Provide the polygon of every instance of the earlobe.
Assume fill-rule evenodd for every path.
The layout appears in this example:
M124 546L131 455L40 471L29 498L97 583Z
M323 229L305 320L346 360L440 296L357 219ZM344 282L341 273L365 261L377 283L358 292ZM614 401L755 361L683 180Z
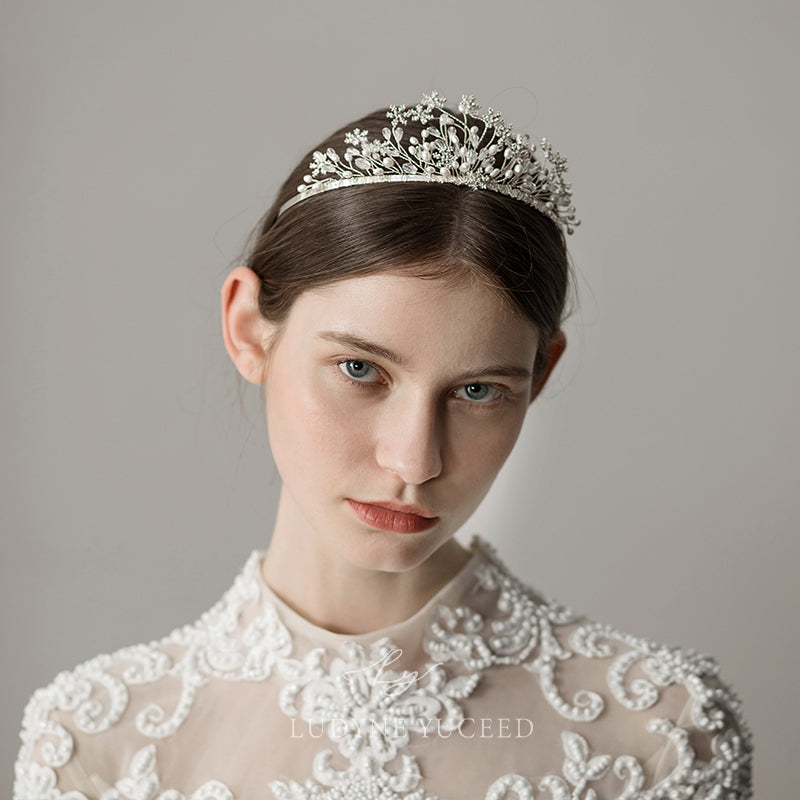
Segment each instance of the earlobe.
M553 334L550 344L547 349L547 362L546 367L542 375L532 387L529 404L540 394L547 380L566 348L567 342L565 334L560 329Z
M248 267L240 266L231 271L224 282L221 293L222 329L225 346L228 353L240 374L249 382L256 384L264 383L265 378L265 369L268 350L267 346L274 326L263 317L258 308L258 295L260 287L260 278Z

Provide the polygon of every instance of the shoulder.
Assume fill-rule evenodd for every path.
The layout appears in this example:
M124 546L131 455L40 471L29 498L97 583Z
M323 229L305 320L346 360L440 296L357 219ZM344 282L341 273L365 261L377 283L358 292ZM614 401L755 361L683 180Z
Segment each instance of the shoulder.
M291 645L271 606L265 601L257 575L259 553L253 553L234 583L221 600L195 622L179 628L157 641L125 647L93 658L57 675L50 684L35 691L25 707L20 734L21 746L15 765L14 800L79 800L102 795L135 764L146 770L146 743L172 736L178 731L192 709L197 689L218 675L233 680L269 674L279 651Z
M490 545L476 537L473 546L482 557L474 574L474 581L459 607L439 607L430 622L426 642L427 653L441 663L458 662L466 668L489 676L502 666L509 678L496 677L496 684L514 688L525 685L526 698L519 694L541 721L539 746L550 736L575 774L612 767L620 776L627 771L631 779L627 786L644 797L715 797L742 800L751 796L752 734L742 714L741 700L724 679L716 659L691 649L672 646L593 620L533 590L507 568Z
M165 674L168 666L168 655L157 645L139 645L95 657L70 670L60 672L50 684L35 691L26 705L20 734L21 746L16 762L14 793L15 800L68 797L80 798L93 795L108 787L97 783L88 769L84 751L93 749L83 744L109 731L117 725L130 706L130 686L138 682L154 682Z

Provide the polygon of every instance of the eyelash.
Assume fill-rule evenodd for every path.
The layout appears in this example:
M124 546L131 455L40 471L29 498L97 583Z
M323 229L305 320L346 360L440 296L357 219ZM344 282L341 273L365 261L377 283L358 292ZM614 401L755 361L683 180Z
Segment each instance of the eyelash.
M351 377L344 371L343 366L349 363L357 363L365 365L380 376L381 372L376 366L361 358L349 358L336 361L337 375L347 384L363 390L369 390L378 385L383 385L373 381L362 381ZM486 386L496 392L497 396L492 400L483 402L470 400L463 398L456 398L463 400L471 407L480 410L488 410L508 399L511 393L507 387L493 383L475 382L470 384L466 384L458 387L459 390L472 385Z
M343 366L347 364L357 363L365 365L375 372L380 376L380 371L372 364L362 359L356 358L343 359L337 362L338 371L347 383L356 385L361 388L368 388L376 385L376 382L359 380L350 376L344 371Z

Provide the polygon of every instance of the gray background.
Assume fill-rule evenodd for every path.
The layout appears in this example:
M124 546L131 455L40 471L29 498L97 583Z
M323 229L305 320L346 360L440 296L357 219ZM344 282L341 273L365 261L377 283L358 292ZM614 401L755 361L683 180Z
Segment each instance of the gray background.
M415 101L432 87L454 100L465 91L500 109L518 128L549 137L567 157L582 226L570 240L581 305L568 324L569 350L545 396L536 404L511 461L464 535L482 530L522 575L542 590L621 629L714 654L741 697L757 738L756 785L761 797L785 796L796 786L797 680L798 363L795 318L798 292L798 5L794 2L335 2L6 2L0 4L2 119L2 488L2 777L9 786L23 701L59 670L131 642L150 640L195 617L222 593L252 548L267 545L278 487L256 388L247 385L240 410L235 370L225 354L219 330L219 289L247 234L302 151L335 127L385 103Z

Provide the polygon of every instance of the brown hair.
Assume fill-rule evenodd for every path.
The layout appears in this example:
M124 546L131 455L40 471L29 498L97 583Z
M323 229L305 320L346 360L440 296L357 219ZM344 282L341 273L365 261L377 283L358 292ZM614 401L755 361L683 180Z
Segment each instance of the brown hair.
M533 372L538 376L546 365L547 348L563 317L570 278L564 234L560 227L533 207L495 192L442 183L384 183L341 188L307 198L279 215L280 207L295 195L312 158L309 152L286 180L273 204L253 232L244 264L260 277L259 308L265 318L281 326L298 296L304 291L350 277L361 276L391 269L418 277L458 281L470 277L489 285L535 325L541 337ZM358 126L376 137L386 124L386 109L373 113L340 129L314 149L344 151L344 133ZM414 122L403 126L408 136L419 136L422 126Z

